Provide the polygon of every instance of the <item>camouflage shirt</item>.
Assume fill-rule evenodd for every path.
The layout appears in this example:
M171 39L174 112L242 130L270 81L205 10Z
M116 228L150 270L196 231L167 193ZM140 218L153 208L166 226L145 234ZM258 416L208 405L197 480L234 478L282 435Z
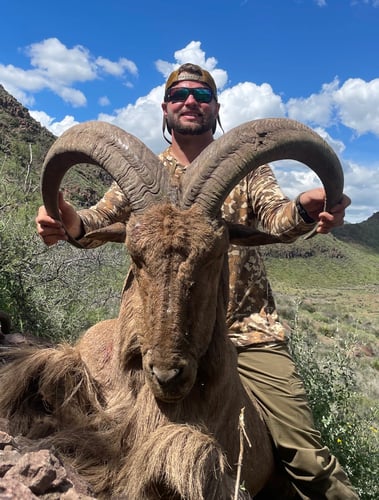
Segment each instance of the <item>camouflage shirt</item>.
M271 287L267 277L264 262L258 247L229 245L230 294L227 318L229 335L235 345L240 346L285 341L287 333L284 325L279 322ZM223 216L228 221L255 227L277 236L284 242L290 242L312 229L314 225L305 223L297 211L295 203L283 195L269 165L263 165L243 179L233 190L227 198L223 207ZM116 222L128 220L130 213L130 209L123 194L115 182L96 206L79 211L85 232ZM159 157L173 177L180 178L186 167L178 163L168 147ZM81 238L80 243L87 247L99 246L103 242L89 241Z

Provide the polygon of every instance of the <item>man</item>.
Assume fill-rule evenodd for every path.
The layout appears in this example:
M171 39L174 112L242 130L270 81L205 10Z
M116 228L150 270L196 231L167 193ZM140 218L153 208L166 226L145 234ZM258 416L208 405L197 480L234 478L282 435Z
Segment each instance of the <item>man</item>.
M286 333L279 321L271 289L259 250L255 247L240 247L231 245L229 252L230 282L230 300L228 310L228 324L230 336L238 351L239 372L243 382L260 402L280 458L300 498L346 500L358 498L335 457L320 442L320 435L315 429L303 386L288 350ZM345 194L339 205L327 212L323 211L325 193L322 188L313 189L299 195L295 201L291 201L283 195L269 166L264 165L241 181L227 198L223 208L225 219L254 226L259 223L265 231L276 234L284 242L289 242L312 229L318 221L318 233L326 233L343 222L345 208L351 203ZM166 83L163 109L163 134L167 128L172 137L172 145L159 156L164 165L178 182L185 169L212 141L219 117L216 85L210 74L197 65L185 64L171 74ZM60 207L63 222L69 234L87 247L98 246L101 242L88 242L82 237L90 230L119 221L125 221L130 213L124 195L114 183L101 201L95 207L77 212L60 196ZM36 220L38 232L48 246L68 237L61 225L47 215L45 208L41 206Z

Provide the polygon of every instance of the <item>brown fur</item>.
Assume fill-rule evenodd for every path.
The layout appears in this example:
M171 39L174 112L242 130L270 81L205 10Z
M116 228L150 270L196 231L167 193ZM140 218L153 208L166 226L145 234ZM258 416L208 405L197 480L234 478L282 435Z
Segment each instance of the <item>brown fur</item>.
M245 445L242 478L251 494L257 494L267 483L274 469L271 443L258 408L245 391L238 376L236 350L227 337L225 323L228 283L226 254L229 243L226 227L221 220L208 221L196 206L184 212L170 205L152 207L142 215L132 216L128 224L126 246L131 258L131 269L124 288L119 317L93 326L74 347L60 346L55 349L39 349L18 352L13 361L1 370L0 382L5 390L0 396L0 413L11 418L14 430L40 438L48 436L44 442L56 446L92 484L99 496L144 500L163 498L175 500L227 499L232 497L239 451L239 414L244 407L246 431L252 446Z
M99 388L81 359L80 354L74 347L63 345L56 348L24 347L5 351L4 356L8 362L1 370L0 379L2 383L1 400L2 415L10 419L10 430L14 433L19 433L33 437L43 437L53 430L65 429L68 425L72 428L82 423L84 419L93 414L98 414L101 410L101 393ZM48 429L44 430L48 422Z

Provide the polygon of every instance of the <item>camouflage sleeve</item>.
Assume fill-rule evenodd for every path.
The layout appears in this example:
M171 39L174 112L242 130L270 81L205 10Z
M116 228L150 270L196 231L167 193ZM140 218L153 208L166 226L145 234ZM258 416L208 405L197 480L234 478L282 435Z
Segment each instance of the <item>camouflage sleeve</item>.
M96 229L107 226L116 222L126 222L129 218L131 210L127 199L117 184L118 183L113 182L110 188L96 205L87 209L83 209L78 212L82 221L84 234ZM86 248L94 248L104 243L103 241L95 240L88 240L83 237L77 241Z
M306 223L299 213L297 209L295 200L291 200L283 194L279 186L276 178L272 170L269 165L263 165L250 174L247 180L249 201L257 218L259 224L263 231L279 236L283 242L289 242L294 241L297 237L310 231L315 225L315 223Z

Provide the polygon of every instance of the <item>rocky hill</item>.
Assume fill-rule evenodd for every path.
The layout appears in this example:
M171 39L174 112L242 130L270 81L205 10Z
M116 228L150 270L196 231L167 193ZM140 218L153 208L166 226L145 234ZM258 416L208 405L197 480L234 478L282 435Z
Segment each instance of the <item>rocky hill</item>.
M355 224L346 224L343 226L334 230L333 233L337 238L345 242L361 245L370 249L375 252L379 252L379 212L376 212L365 221Z
M54 135L32 118L27 108L23 106L0 85L0 160L2 167L3 184L9 182L15 184L24 185L26 175L31 192L38 192L42 165L47 152L56 139ZM111 182L110 177L97 167L87 165L83 167L73 167L65 177L64 186L73 202L79 206L87 206L96 203L105 190L105 186ZM0 192L0 207L2 206L1 191Z
M12 155L17 152L17 145L24 144L31 144L38 147L36 153L39 153L35 160L39 162L42 158L55 139L55 136L33 119L29 113L28 109L23 106L0 85L0 153L7 155Z

